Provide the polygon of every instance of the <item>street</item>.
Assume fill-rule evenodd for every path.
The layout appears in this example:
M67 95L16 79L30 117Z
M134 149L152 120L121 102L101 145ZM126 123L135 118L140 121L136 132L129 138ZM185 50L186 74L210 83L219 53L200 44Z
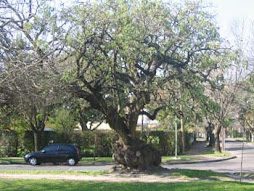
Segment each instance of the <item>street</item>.
M183 169L209 170L220 172L227 172L229 173L240 172L241 164L242 142L238 141L226 141L226 150L231 152L233 156L237 156L237 158L229 160L218 162L187 164L161 165L164 167L170 169L176 169L174 168ZM74 166L62 165L58 165L44 164L37 166L33 166L26 164L20 164L16 165L0 165L0 169L11 170L44 170L67 171L98 171L107 170L114 166L112 165L79 165ZM243 160L243 172L254 172L254 144L249 143L244 145Z
M173 168L186 169L208 170L210 170L220 172L226 172L231 173L236 172L240 172L241 168L241 164L242 146L242 142L238 141L226 141L226 150L231 152L233 156L237 156L237 158L229 160L218 162L200 163L192 164L188 164L168 165L162 165L163 167L171 169ZM250 143L244 144L243 159L243 171L246 172L254 172L254 145Z

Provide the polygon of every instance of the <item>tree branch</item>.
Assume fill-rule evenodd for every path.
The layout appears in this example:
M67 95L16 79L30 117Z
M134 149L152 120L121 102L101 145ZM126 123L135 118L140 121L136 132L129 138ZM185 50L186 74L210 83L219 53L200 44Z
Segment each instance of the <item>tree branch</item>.
M165 107L166 106L162 106L157 108L153 111L153 114L151 114L148 112L144 110L143 109L140 113L140 115L146 115L149 119L154 120L156 117L159 111Z

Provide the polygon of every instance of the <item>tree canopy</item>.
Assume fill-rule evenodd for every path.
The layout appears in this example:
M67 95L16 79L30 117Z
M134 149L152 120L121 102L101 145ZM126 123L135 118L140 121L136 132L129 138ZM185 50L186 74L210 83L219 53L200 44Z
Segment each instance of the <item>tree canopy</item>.
M108 117L107 120L113 128L121 134L133 134L135 131L137 118L141 110L148 104L156 100L159 108L161 107L160 100L167 98L167 100L174 99L176 90L173 84L177 81L183 82L188 89L198 88L202 88L202 82L207 81L213 82L208 78L211 71L220 67L221 63L215 58L221 54L219 50L220 44L220 40L219 35L210 15L203 10L201 5L197 3L187 3L183 6L172 4L159 3L151 1L145 3L141 1L133 2L107 1L103 3L87 4L70 8L76 12L67 11L65 17L69 19L69 24L72 29L67 38L67 48L72 56L69 61L73 67L66 75L72 73L73 89L79 97L83 98L89 102L93 108L98 109ZM125 124L115 127L117 123L116 119L121 119ZM112 119L112 115L118 116ZM128 139L123 135L122 139ZM148 114L152 118L152 113ZM161 102L164 106L165 102Z

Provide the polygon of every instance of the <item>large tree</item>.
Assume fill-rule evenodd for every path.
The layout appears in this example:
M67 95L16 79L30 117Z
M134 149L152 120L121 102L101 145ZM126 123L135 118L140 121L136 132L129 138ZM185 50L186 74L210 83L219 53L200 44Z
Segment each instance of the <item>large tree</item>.
M204 10L201 4L193 2L187 2L180 4L164 3L156 1L111 1L90 4L86 3L75 6L65 12L62 18L69 21L70 32L67 37L66 51L70 51L69 66L64 78L71 82L71 91L78 97L87 101L93 109L99 110L105 117L111 128L119 134L120 140L114 144L114 157L116 161L126 167L144 169L159 165L161 161L160 153L150 146L144 143L136 138L136 127L139 114L146 114L149 118L154 119L160 109L166 106L164 100L174 100L178 91L174 86L170 87L170 82L174 83L178 81L185 84L185 88L192 89L198 88L197 94L202 92L203 83L207 81L212 84L216 85L209 76L212 70L219 68L221 64L215 57L221 54L219 50L220 46L220 39L211 15ZM144 110L152 101L156 107L152 110Z

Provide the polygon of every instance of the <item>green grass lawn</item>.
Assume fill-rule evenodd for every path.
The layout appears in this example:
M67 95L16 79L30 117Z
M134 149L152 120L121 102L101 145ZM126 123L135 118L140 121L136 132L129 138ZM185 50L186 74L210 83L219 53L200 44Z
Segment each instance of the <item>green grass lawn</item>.
M24 158L22 157L2 157L4 158L0 158L0 164L20 164L25 163L24 160Z
M0 190L9 191L43 191L47 190L54 191L86 191L133 191L131 190L140 191L192 191L250 191L254 191L254 185L246 183L227 182L221 181L201 181L181 183L114 183L92 182L86 182L64 181L40 180L14 180L0 179Z
M175 169L172 173L173 176L176 176L188 178L196 178L202 180L219 180L229 178L229 176L228 175L224 173L220 173L208 170L195 170L179 169Z
M82 164L87 164L96 162L97 163L112 163L115 161L111 158L113 157L94 157L96 158L92 157L83 157L80 162Z
M47 170L6 170L0 169L0 173L11 174L54 174L71 175L93 175L91 176L98 175L102 175L108 173L108 171L63 171Z
M230 157L233 155L231 153L227 151L226 152L218 153L220 152L211 151L207 151L203 153L204 155L216 157Z
M178 162L181 161L191 161L198 160L201 158L195 155L179 155L177 159L176 160L175 156L163 156L162 158L162 162L164 163L178 161Z
M229 152L221 153L217 153L213 151L208 151L210 152L206 152L199 155L179 155L177 160L175 157L176 156L164 156L162 157L162 161L163 163L172 162L189 161L193 161L204 160L203 156L204 157L214 157L223 158L230 157L233 155Z

